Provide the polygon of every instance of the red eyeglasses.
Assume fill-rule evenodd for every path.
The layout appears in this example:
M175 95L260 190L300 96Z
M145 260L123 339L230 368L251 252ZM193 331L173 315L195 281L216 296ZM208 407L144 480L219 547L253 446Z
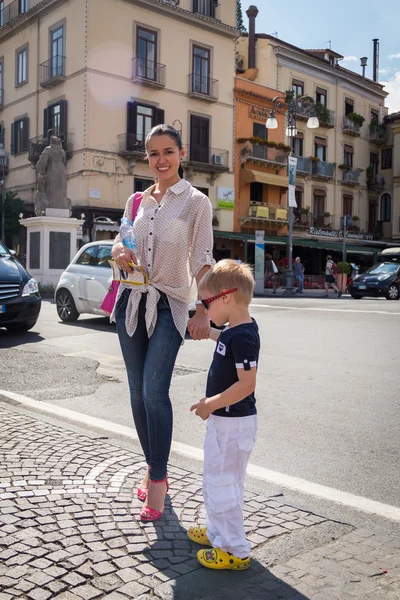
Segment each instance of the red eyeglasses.
M214 300L215 300L228 294L236 292L239 288L234 288L220 293L219 294L214 296L207 299L202 299L201 301L203 305L207 310L209 306Z

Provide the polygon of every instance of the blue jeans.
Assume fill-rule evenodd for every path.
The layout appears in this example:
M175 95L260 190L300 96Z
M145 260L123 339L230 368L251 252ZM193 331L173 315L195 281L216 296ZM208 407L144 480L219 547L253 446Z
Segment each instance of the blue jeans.
M304 275L296 275L296 279L298 283L297 290L299 293L303 292L304 280Z
M157 306L157 322L152 336L148 338L145 322L146 294L143 294L139 306L137 329L132 337L127 334L125 325L126 307L130 291L125 289L117 304L116 311L116 325L124 361L127 371L132 411L136 429L147 463L150 467L150 479L155 480L165 479L172 438L173 417L169 391L173 371L177 355L182 342L182 338L175 326L167 297L162 293Z

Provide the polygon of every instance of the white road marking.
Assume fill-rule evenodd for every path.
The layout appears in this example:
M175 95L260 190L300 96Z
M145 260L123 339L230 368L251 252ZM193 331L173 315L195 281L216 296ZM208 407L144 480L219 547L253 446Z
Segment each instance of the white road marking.
M328 312L352 313L367 314L375 314L396 315L400 315L400 312L383 311L375 310L368 310L346 309L329 308L307 307L292 307L280 305L275 305L259 304L252 302L251 306L262 308L274 308L286 310L294 310Z
M247 471L249 475L270 483L336 503L351 507L364 512L369 513L400 522L400 507L393 506L315 483L299 478L267 469L249 463ZM131 439L138 440L138 437L134 429L74 411L58 406L35 400L19 394L0 390L0 401L9 399L13 405L19 405L23 407L30 408L46 414L64 418L69 421L80 425L84 425ZM172 442L172 452L198 460L203 461L203 450L195 447L178 442ZM4 499L8 494L0 494Z

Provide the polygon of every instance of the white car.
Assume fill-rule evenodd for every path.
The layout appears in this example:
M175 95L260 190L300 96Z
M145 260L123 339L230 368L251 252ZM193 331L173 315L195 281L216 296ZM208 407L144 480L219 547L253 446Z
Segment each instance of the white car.
M80 249L70 264L61 276L56 288L55 297L58 315L62 321L71 322L77 320L80 314L87 313L102 316L109 316L107 312L102 311L100 306L109 288L112 278L112 270L109 264L113 242L112 240L105 240L88 243ZM196 304L192 303L189 308L190 315L194 314Z
M56 288L55 297L58 315L62 321L71 322L77 320L80 314L85 313L95 314L101 316L108 316L100 307L112 280L112 269L108 262L111 257L113 240L105 240L85 244L78 252L61 276Z

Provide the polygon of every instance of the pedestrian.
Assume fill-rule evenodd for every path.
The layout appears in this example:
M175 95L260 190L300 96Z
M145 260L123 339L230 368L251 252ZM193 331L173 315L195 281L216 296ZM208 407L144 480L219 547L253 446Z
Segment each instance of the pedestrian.
M325 297L329 297L329 289L331 285L340 298L342 294L339 290L336 284L335 263L334 263L331 255L328 255L326 260L325 275Z
M293 264L293 271L295 278L297 282L297 288L296 293L303 293L304 283L304 274L305 270L300 258L298 256Z
M271 255L267 253L265 256L265 287L267 283L267 282L271 281L273 288L273 294L276 294L276 274L278 270L273 260Z
M196 296L196 285L214 262L212 255L213 240L212 217L212 206L209 199L177 174L184 152L179 132L169 125L157 125L147 135L145 146L150 168L157 182L145 191L133 226L139 259L148 276L148 284L129 286L120 284L115 307L110 319L115 321L128 378L132 411L136 429L148 467L137 493L138 498L145 502L139 517L144 521L155 521L163 515L166 494L168 490L167 467L171 444L173 419L169 388L177 354L185 336L188 319L188 306ZM193 339L207 339L210 327L209 317L202 303L198 301L195 314L188 324ZM122 269L130 271L129 261L137 262L136 255L122 244L118 235L114 241L112 256ZM128 219L132 215L133 199L132 195L127 202L124 214Z
M249 568L251 544L246 539L243 514L244 484L247 464L255 443L257 424L257 415L255 394L256 376L260 347L260 341L257 323L250 317L249 308L254 290L254 278L250 266L244 263L239 265L231 260L222 260L204 276L199 285L199 292L211 320L216 326L229 325L222 331L211 327L209 337L217 343L207 380L206 397L192 406L190 410L207 422L204 450L203 493L207 518L207 527L193 527L188 530L188 536L193 541L213 548L198 551L197 558L202 565L211 569L243 570Z

